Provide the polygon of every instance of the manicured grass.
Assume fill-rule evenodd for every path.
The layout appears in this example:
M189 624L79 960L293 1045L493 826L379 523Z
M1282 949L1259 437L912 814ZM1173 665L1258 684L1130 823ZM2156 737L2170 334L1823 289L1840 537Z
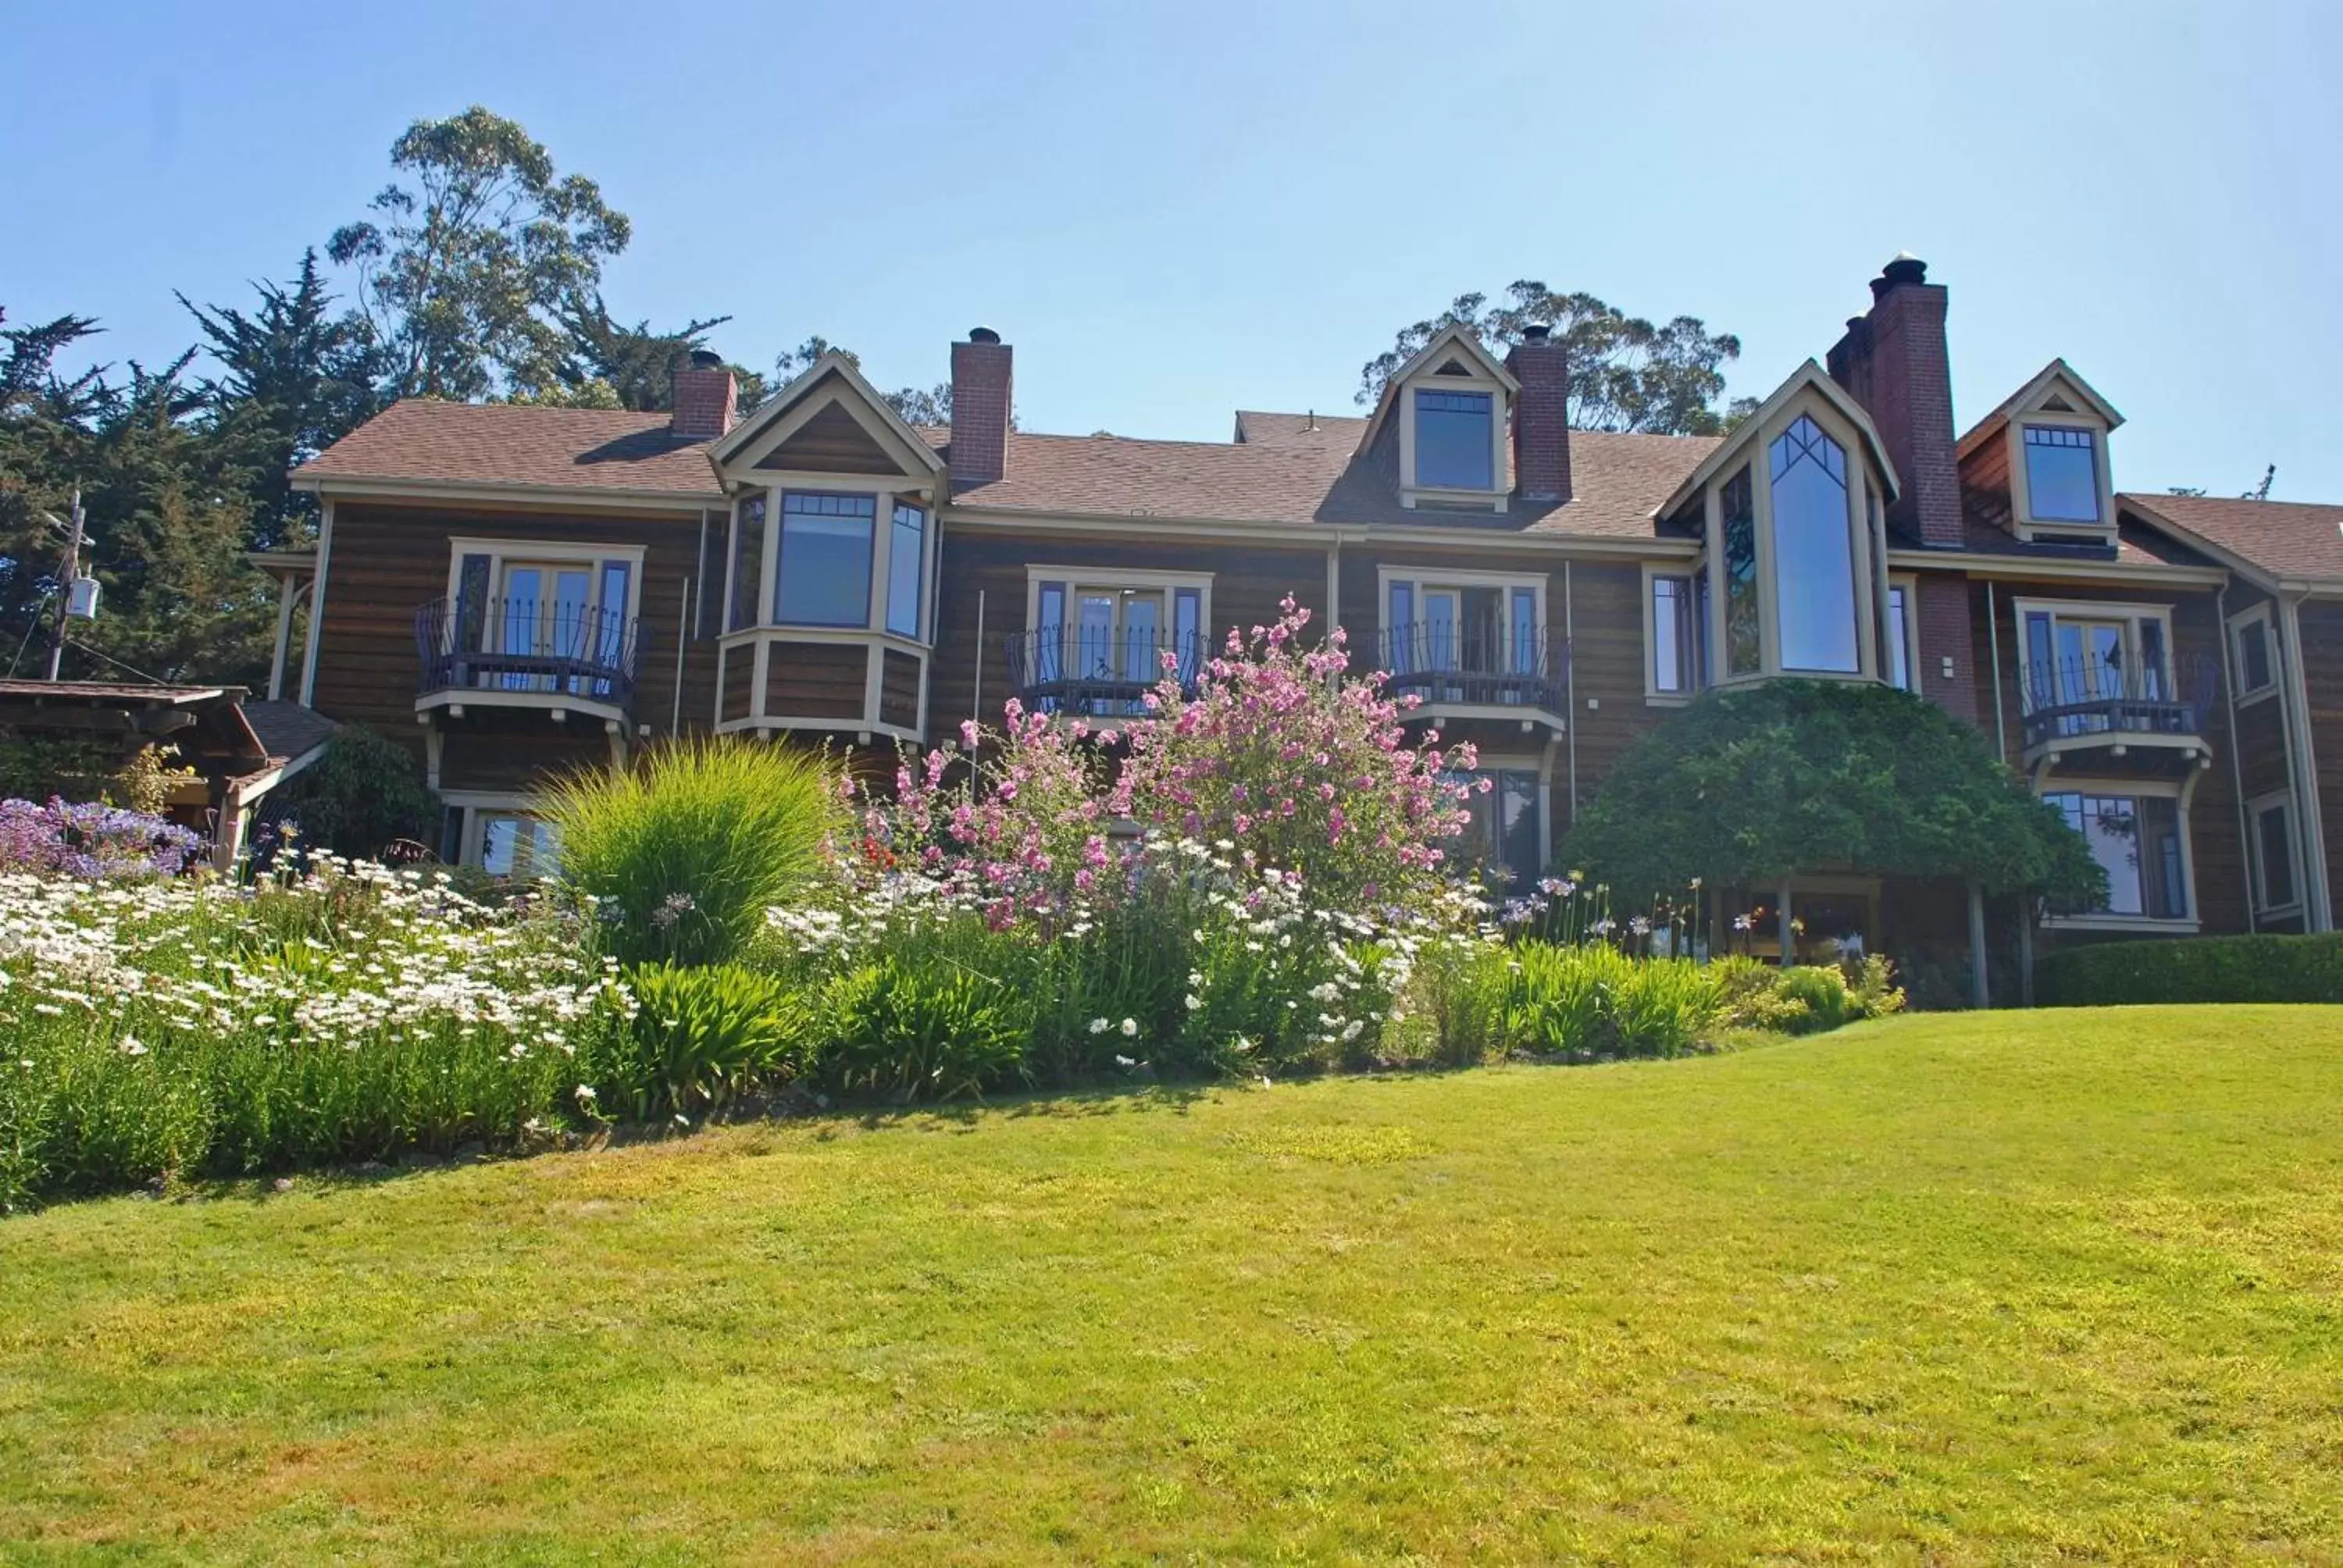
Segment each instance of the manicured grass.
M2343 1009L2177 1009L1897 1020L1715 1059L998 1104L966 1111L739 1128L667 1145L166 1202L109 1200L0 1222L0 1556L12 1561L978 1562L1193 1560L2042 1562L2343 1558Z

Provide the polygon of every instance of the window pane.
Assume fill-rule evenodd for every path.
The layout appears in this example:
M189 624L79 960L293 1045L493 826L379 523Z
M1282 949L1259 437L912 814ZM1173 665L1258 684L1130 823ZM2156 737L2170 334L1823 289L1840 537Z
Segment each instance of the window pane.
M1735 676L1755 673L1761 668L1761 640L1756 570L1753 478L1745 466L1726 481L1720 494L1723 518L1725 588L1728 673Z
M1889 590L1889 627L1888 648L1891 684L1906 691L1914 689L1910 662L1908 589L1903 585L1892 585Z
M762 494L742 499L736 510L732 573L732 601L727 625L728 629L741 629L756 624L766 524L766 498Z
M2293 850L2287 805L2280 803L2263 809L2256 818L2263 880L2263 908L2268 910L2287 907L2295 903Z
M1421 487L1493 489L1493 397L1488 393L1459 393L1420 388L1415 392L1416 483Z
M780 556L775 598L777 622L790 624L864 627L869 618L875 500L873 497L789 491L783 499Z
M1688 692L1696 689L1692 580L1684 578L1654 578L1652 607L1655 689L1664 692Z
M2239 660L2239 678L2243 690L2248 693L2259 691L2272 686L2274 678L2268 634L2268 627L2265 621L2258 619L2239 625L2237 634Z
M1413 585L1395 581L1390 588L1390 618L1387 629L1388 660L1393 674L1408 674L1414 667L1412 654L1418 629L1415 625Z
M1448 852L1460 869L1478 869L1489 881L1523 891L1543 869L1538 851L1541 829L1537 772L1527 769L1485 769L1443 774L1445 781L1469 787L1463 805L1471 819L1466 829L1449 844ZM1488 794L1482 793L1478 786L1483 779L1492 784Z
M887 630L906 637L917 637L920 631L924 564L926 512L917 506L899 505L894 509L890 543Z
M1200 671L1203 655L1203 629L1201 618L1201 590L1182 588L1174 592L1174 648L1179 658L1179 673L1183 683L1194 682Z
M1541 668L1536 608L1536 597L1533 589L1518 588L1512 590L1512 665L1515 673L1534 673Z
M558 843L552 825L521 814L503 812L484 815L481 845L481 867L490 874L522 879L552 875L558 865Z
M2164 797L2139 799L2064 792L2044 796L2085 839L2093 856L2108 874L2108 897L2099 907L2103 912L2183 920L2189 910L2176 800Z
M2039 521L2068 521L2096 523L2100 520L2098 488L2093 433L2087 430L2029 426L2023 431L2031 518Z
M1781 658L1784 668L1852 673L1859 668L1853 548L1844 450L1810 419L1801 417L1770 447L1775 569L1779 605Z

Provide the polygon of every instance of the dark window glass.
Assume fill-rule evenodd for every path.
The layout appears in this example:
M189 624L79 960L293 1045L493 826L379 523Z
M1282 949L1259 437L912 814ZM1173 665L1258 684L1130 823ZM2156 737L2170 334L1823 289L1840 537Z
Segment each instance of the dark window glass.
M1486 489L1494 488L1493 471L1493 400L1490 394L1453 392L1419 388L1415 393L1416 484L1421 487Z
M1762 664L1754 507L1754 487L1751 470L1745 466L1725 483L1720 497L1723 518L1725 628L1728 675L1736 676L1758 673Z
M887 630L900 636L916 638L920 634L925 551L926 512L916 505L900 504L894 508L890 550Z
M2188 908L2177 803L2169 797L2135 798L2059 792L2044 796L2084 838L2093 856L2107 872L2109 890L2099 912L2161 919L2186 919Z
M1465 866L1478 868L1486 881L1524 892L1543 869L1539 855L1541 819L1537 773L1534 770L1503 769L1447 774L1448 780L1469 787L1464 805L1472 820L1453 845L1451 854ZM1480 782L1485 779L1492 786L1487 793L1481 792Z
M2269 910L2289 907L2296 902L2292 838L2288 806L2283 801L2265 808L2256 815L2263 886L2263 908Z
M2027 427L2023 430L2030 516L2036 521L2097 523L2100 519L2098 485L2093 432L2059 427Z
M2274 683L2274 673L2267 622L2258 618L2240 625L2236 633L2238 656L2238 678L2242 691L2248 694L2264 690Z
M781 538L775 598L775 621L781 624L862 627L869 625L875 503L872 496L791 491L785 493L781 518Z
M1701 679L1698 620L1693 578L1656 577L1653 580L1653 620L1654 689L1667 693L1689 693L1698 689Z
M732 601L726 628L735 630L754 626L757 620L766 527L766 497L760 494L741 499L735 510L731 581Z
M462 557L458 578L458 638L454 650L471 651L484 649L491 560L487 554L472 554Z
M1787 669L1852 673L1859 669L1852 534L1844 449L1808 417L1802 417L1771 445L1770 462L1775 581L1779 600L1778 635L1782 667Z

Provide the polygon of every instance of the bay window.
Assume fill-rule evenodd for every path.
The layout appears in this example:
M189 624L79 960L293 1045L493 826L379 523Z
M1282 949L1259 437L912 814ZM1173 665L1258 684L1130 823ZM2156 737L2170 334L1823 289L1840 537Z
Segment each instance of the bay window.
M761 582L767 518L767 497L762 491L740 498L735 508L731 571L731 598L725 629L741 630L757 625L759 618L759 594Z
M2159 920L2184 920L2191 918L2185 837L2178 799L2175 796L2127 793L2080 788L2046 793L2043 796L2082 837L2107 877L2107 895L2092 913Z
M868 494L789 491L783 496L774 615L776 624L861 628L869 625L876 498Z

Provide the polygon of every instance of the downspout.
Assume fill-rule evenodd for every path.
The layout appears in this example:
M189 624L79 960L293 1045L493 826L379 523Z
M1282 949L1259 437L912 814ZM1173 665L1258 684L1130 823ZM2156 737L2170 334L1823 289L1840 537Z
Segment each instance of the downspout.
M980 693L981 673L984 653L984 626L986 604L985 590L980 588L976 611L975 633L976 653L971 690L971 721L981 725L981 703Z
M679 736L686 652L689 638L684 616L679 615L679 639L676 661L670 728L670 736ZM691 603L695 579L688 574L683 579L682 592L684 602L688 605ZM705 515L703 511L703 547Z
M2216 597L2223 655L2220 666L2227 723L2227 747L2233 780L2233 796L2239 827L2242 867L2246 873L2246 906L2248 932L2258 931L2258 893L2252 873L2256 851L2250 835L2250 819L2243 788L2237 711L2234 684L2227 677L2227 668L2232 652L2231 636L2226 607L2226 594L2229 583L2226 577Z
M321 521L318 551L310 596L309 618L298 697L301 706L314 707L314 691L321 642L327 581L334 529L334 506L332 500L321 498Z
M2298 853L2305 863L2306 930L2313 932L2333 930L2324 839L2323 805L2318 793L2314 746L2307 701L2307 668L2302 658L2298 610L2310 593L2307 588L2292 601L2280 597L2283 649L2290 673L2282 706L2292 711L2301 743L2296 778Z
M1568 750L1568 784L1573 829L1580 810L1576 744L1576 730L1579 719L1574 684L1574 599L1571 560L1564 558L1565 656L1565 700L1568 710L1565 725Z

